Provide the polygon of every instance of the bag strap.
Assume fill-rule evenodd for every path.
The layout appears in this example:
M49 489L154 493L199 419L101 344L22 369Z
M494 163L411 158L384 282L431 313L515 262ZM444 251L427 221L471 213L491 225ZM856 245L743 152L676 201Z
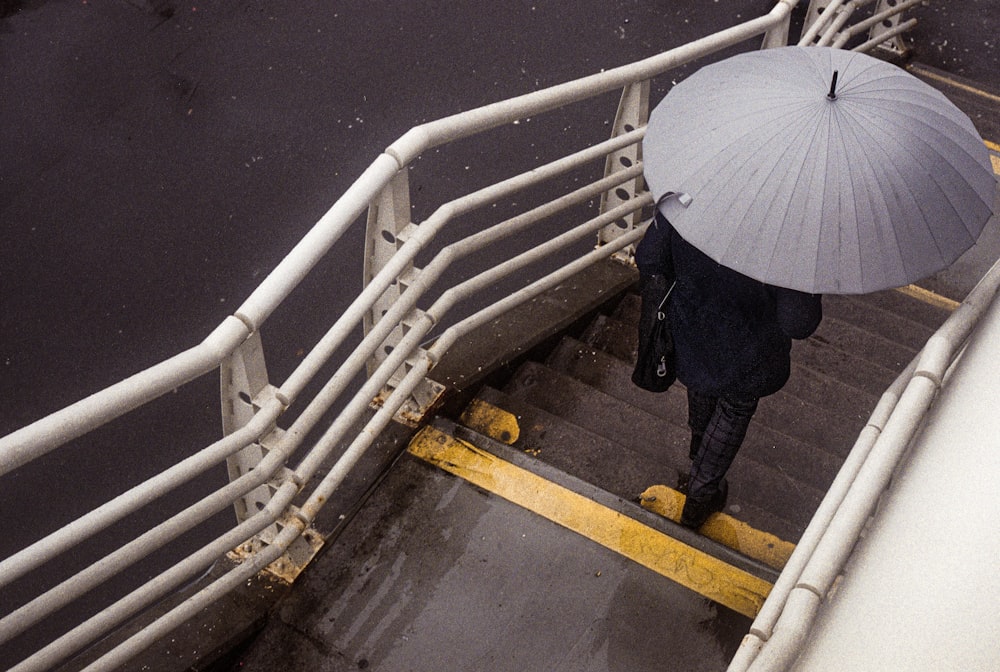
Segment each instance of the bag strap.
M668 289L666 293L658 307L657 312L661 313L666 303L676 284L676 279Z

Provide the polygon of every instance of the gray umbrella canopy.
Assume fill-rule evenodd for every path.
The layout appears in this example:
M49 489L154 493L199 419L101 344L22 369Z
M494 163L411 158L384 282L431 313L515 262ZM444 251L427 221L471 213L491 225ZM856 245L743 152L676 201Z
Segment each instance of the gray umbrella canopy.
M863 54L824 47L786 47L742 54L703 68L674 87L652 112L643 145L646 180L662 211L684 238L720 263L763 282L813 293L864 293L908 284L946 267L975 243L995 207L997 187L987 148L968 117L939 92L898 67Z

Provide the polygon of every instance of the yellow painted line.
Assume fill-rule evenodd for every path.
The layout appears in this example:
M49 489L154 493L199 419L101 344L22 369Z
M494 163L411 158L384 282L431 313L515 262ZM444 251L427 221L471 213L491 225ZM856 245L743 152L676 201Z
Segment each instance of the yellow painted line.
M411 441L409 452L451 473L581 535L638 563L708 598L751 618L757 614L771 588L771 584L578 494L431 427L424 427Z
M967 92L996 103L1000 103L1000 96L954 80L948 77L911 65L907 69L917 72L926 77ZM992 155L990 157L993 170L995 174L1000 175L1000 157ZM1000 152L1000 145L986 140L985 144L991 151Z
M1000 155L1000 145L987 140L983 140L990 151L996 153L989 156L992 164L993 170L995 174L1000 175Z
M779 571L783 568L794 550L795 545L769 533L758 530L724 513L713 513L699 530L700 534L761 562ZM639 498L643 507L675 522L679 523L685 500L685 495L667 486L655 485L645 490Z
M949 311L953 311L959 307L961 303L915 285L909 285L909 286L897 288L897 291L924 302Z
M950 78L922 68L911 65L908 69L919 72L922 75L948 85L976 95L989 100L1000 103L1000 96L954 80Z

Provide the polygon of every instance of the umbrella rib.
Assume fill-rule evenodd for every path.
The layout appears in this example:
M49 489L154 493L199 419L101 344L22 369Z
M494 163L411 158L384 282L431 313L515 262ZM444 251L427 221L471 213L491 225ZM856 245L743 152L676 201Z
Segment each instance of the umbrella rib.
M927 135L903 128L903 132L907 135L911 143L900 143L899 147L913 159L915 165L923 165L923 157L929 155L937 158L936 166L944 166L961 179L961 174L951 161L947 160L933 145L926 140ZM946 187L943 183L943 171L939 170L927 170L926 174L938 189L944 200L965 229L971 240L975 240L978 233L970 230ZM937 128L916 116L907 115L908 119L917 124L929 134L935 133ZM886 123L892 124L892 120L884 116L878 108L868 110L870 116L877 118ZM931 235L940 251L939 237L935 229L930 228ZM923 156L914 151L915 147L920 147L925 151ZM918 201L917 205L921 212L927 214L925 210ZM952 144L964 152L964 148L956 142ZM967 158L974 161L974 157L966 153ZM942 257L950 256L942 251Z
M791 190L792 194L799 193L800 186L803 175L802 169L806 166L808 157L812 156L817 141L823 129L823 124L817 123L812 125L812 140L808 144L804 142L810 128L809 124L803 124L803 129L795 138L803 138L803 144L806 148L803 154L803 160L793 168L790 168L787 174L794 177L793 185ZM767 267L773 268L780 251L788 252L787 238L783 235L786 230L795 225L791 220L793 213L793 208L786 207L781 223L773 238L775 242L770 251ZM812 164L810 172L805 182L806 188L804 195L807 199L817 175L817 162ZM805 229L806 222L801 221L801 217L798 223L799 235L796 239L796 245L794 249L801 249L801 235ZM812 115L813 119L822 119L827 110L825 101L822 107L816 108L816 113ZM824 202L826 185L823 183L824 194L819 201ZM795 145L794 141L789 143L788 151ZM781 245L777 244L780 240L785 240L787 244ZM829 123L826 130L829 134Z
M872 191L869 187L879 179L878 171L868 152L862 151L858 153L858 171L852 170L847 171L851 181L855 213L860 213L862 203L869 204L864 210L871 213L870 226L875 239L870 242L877 244L881 252L878 258L884 258L889 250L882 235L882 230L878 227L874 204L877 199L880 203L885 214L890 210L884 193L879 190ZM861 229L861 217L857 216L858 234L858 266L861 290L871 285L867 282L868 268L864 261L863 254L865 247ZM863 147L867 146L857 133L854 125L844 124L844 130L854 141L854 147ZM842 137L845 155L851 157L851 153L847 146L846 137ZM898 248L898 237L894 229L892 233ZM885 269L880 265L876 268L885 275ZM867 200L859 200L862 193L867 195ZM867 174L871 179L862 179L861 174ZM903 260L900 255L896 255L902 265Z
M891 176L895 184L906 184L906 180L893 161L892 153L883 140L870 131L867 125L863 123L856 126L864 133L868 140L867 145L872 150L878 150L884 158L884 171ZM921 273L921 269L906 269L907 262L903 252L909 248L909 243L900 240L900 231L893 225L892 230L896 240L896 249L900 250L900 256L906 273L906 277L916 279L915 276ZM928 227L929 238L937 252L939 258L943 260L946 256L941 248L940 243L932 228ZM900 209L905 212L906 206L903 201L905 194L900 190L893 189ZM909 147L899 142L893 142L892 146L916 158ZM912 204L921 215L925 215L925 211L917 201L911 197ZM907 226L912 227L913 222L904 222Z
M740 136L740 140L756 136L758 142L766 146L776 139L788 133L788 125L783 121L787 118L801 119L802 112L807 106L801 105L770 121L774 130L761 141L761 134L764 129L755 126L753 132L748 132ZM746 235L740 236L741 232L746 232L746 227L737 226L724 249L716 255L721 263L731 257L731 251L734 245L744 246L748 244ZM771 168L764 175L762 170L752 172L763 174L759 183L766 183L769 177L775 173L792 147L792 142L784 152L775 156ZM760 159L754 152L748 152L739 164L730 164L736 172L742 172L752 163ZM735 209L741 204L735 198L724 213L725 221L732 221ZM745 207L745 212L751 211L764 195L760 190L753 198L749 199ZM758 242L762 240L759 230L752 232L754 240ZM809 127L804 121L799 136L804 135ZM723 175L716 173L716 180L723 180ZM736 222L744 221L745 217L735 217ZM708 160L703 167L712 162Z

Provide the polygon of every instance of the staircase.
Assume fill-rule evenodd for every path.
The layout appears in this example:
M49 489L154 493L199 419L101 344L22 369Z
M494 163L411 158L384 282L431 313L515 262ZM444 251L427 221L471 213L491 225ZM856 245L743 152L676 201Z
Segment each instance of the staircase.
M637 389L629 380L635 355L639 297L631 291L593 319L581 333L563 335L557 345L538 359L524 362L502 386L482 388L460 419L462 438L487 450L491 440L506 443L536 460L628 502L637 503L676 520L682 496L673 489L689 466L685 391L679 382L663 395ZM724 515L713 516L779 538L768 546L785 542L789 548L798 540L880 396L949 314L947 308L895 290L862 296L825 296L824 319L816 334L793 345L791 379L782 391L762 400L744 444L729 473L730 497ZM516 418L516 431L496 430L475 411L484 407L499 409ZM712 518L701 532L711 538ZM476 435L488 437L477 444ZM717 540L728 544L724 533Z

